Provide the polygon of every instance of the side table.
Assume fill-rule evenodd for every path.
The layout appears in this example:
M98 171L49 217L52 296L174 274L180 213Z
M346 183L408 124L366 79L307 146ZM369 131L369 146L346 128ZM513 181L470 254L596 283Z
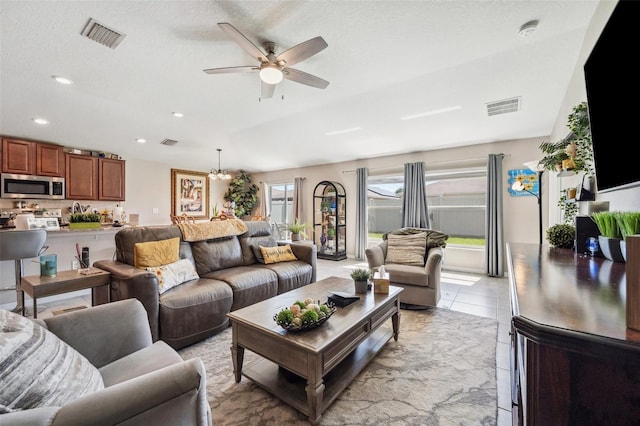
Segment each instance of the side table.
M22 277L21 282L22 290L19 295L20 300L18 305L22 306L22 315L24 316L26 312L24 301L24 293L26 292L33 300L34 318L37 318L37 298L81 290L87 289L91 288L93 294L94 288L110 284L111 273L97 268L91 267L86 273L82 273L78 270L58 271L55 276L45 276L35 275ZM110 290L107 299L110 303Z

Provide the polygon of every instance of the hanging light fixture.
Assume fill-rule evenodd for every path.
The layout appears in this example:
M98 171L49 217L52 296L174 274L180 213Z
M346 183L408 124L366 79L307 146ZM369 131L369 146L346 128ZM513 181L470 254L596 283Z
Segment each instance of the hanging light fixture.
M225 171L221 169L220 162L220 157L221 149L219 148L217 149L218 153L218 169L211 169L211 170L208 176L213 180L230 180L232 176Z

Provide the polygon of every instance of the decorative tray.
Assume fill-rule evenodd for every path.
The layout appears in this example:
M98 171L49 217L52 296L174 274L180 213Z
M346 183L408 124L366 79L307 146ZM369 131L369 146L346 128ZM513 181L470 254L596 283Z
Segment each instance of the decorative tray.
M325 303L316 302L309 298L302 301L296 301L290 306L282 309L274 315L274 321L283 328L288 331L303 331L312 329L321 325L325 322L336 312L337 308L329 302Z

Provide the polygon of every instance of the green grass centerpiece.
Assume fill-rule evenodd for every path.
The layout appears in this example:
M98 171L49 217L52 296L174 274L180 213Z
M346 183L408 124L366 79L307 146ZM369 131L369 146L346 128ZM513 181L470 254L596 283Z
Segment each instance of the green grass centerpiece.
M69 216L69 229L89 229L100 228L101 224L101 215L97 213L76 213Z

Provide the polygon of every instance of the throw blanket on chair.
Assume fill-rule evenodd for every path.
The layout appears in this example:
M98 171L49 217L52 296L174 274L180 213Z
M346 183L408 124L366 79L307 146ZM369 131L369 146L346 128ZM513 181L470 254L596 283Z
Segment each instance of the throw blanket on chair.
M436 247L446 247L446 242L449 237L448 235L436 230L426 229L420 228L406 227L383 235L383 240L386 240L388 234L401 235L407 235L414 234L422 232L426 232L427 236L427 248Z
M248 231L248 229L245 223L239 219L227 219L229 220L192 223L181 223L177 224L182 233L184 241L191 242L200 241L217 238L240 235Z

